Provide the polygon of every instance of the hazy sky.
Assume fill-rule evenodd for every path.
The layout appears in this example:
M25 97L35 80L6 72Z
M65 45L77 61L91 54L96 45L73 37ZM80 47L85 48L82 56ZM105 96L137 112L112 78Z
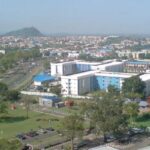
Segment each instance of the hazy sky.
M128 34L128 33L132 34L136 33L140 34L142 33L146 34L150 34L150 0L0 0L0 32L3 33L11 30L18 29L24 27L28 27L33 26L37 28L42 32L47 33L64 33L62 32L69 33L107 33L105 34L114 33L124 33Z

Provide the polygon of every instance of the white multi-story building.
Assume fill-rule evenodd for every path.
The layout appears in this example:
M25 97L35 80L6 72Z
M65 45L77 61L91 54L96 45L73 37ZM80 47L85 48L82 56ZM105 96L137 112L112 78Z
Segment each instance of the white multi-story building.
M65 62L57 63L51 63L51 75L54 76L62 76L69 75L73 74L78 73L89 71L96 70L102 71L117 72L122 72L123 70L123 66L125 62L124 61L120 62L112 60L111 61L95 62L87 62L78 60L76 61Z
M71 52L69 52L68 55L69 58L78 58L79 56L79 52L73 51Z
M117 62L119 61L115 61L108 63L104 64L92 65L91 69L92 67L92 70L106 71L111 72L122 72L123 70L124 62L126 61Z
M126 73L110 72L98 72L100 73L96 73L95 76L96 82L95 80L97 88L98 89L104 90L108 91L107 90L109 86L109 85L113 85L114 86L120 90L122 89L122 87L124 80L133 76L138 75L134 73Z
M76 66L74 65L76 65L74 61L69 62L57 63L51 63L51 75L53 76L57 76L68 75L76 73Z
M140 79L145 82L146 87L145 88L145 92L146 96L149 96L150 94L150 74L144 74L140 76Z
M94 77L95 71L87 71L89 72L80 73L68 76L63 76L61 77L62 93L64 95L80 95L90 92L94 90L94 84L93 86L94 81Z

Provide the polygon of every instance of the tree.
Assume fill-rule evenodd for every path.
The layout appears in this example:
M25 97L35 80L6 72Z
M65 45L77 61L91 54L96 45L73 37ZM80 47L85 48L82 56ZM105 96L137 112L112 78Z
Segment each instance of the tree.
M143 95L144 95L145 86L145 82L142 81L139 77L140 76L133 76L133 77L125 79L125 81L123 83L122 90L125 95L128 93L137 93Z
M110 94L106 94L105 96L100 98L95 108L95 112L93 116L94 122L95 120L95 125L98 133L102 133L104 136L104 142L108 142L107 141L106 135L113 132L118 133L118 132L122 132L122 130L124 130L127 125L126 119L124 114L123 113L123 101L120 99L116 99L116 96L115 98Z
M4 95L8 90L8 86L4 83L0 82L0 95Z
M113 95L117 96L121 94L120 93L119 89L112 85L109 85L108 88L108 92Z
M50 62L48 60L44 60L43 65L44 69L46 69L46 70L50 68Z
M6 94L7 99L10 101L18 101L20 97L18 96L20 95L19 91L15 90L9 90Z
M64 131L63 131L70 140L71 138L71 149L73 150L74 148L73 149L74 143L74 138L80 136L80 138L83 132L84 127L83 126L83 118L80 116L76 114L74 114L72 115L66 116L62 121L62 126Z
M106 135L109 133L119 133L124 131L127 126L126 116L124 115L123 110L123 103L122 98L121 100L119 96L117 99L117 97L112 95L109 93L104 93L106 94L96 99L95 107L94 109L92 108L94 110L93 117L93 121L98 134L101 133L104 135L104 142L108 142L107 141Z
M138 93L135 93L131 92L129 93L124 94L124 96L134 101L136 99L142 98L144 96Z
M22 100L23 100L26 111L26 118L29 118L29 113L31 100L32 100L30 96L26 95L25 94L22 98Z
M3 114L8 113L7 108L8 110L8 106L6 102L2 101L0 101L0 114Z
M85 120L87 117L89 120L89 129L93 128L93 115L95 107L95 105L92 101L91 103L87 102L84 102L80 103L80 114L84 116L85 116Z
M133 117L136 117L138 115L139 109L138 103L134 102L129 102L131 103L124 104L124 112L129 118L130 124L133 124Z
M60 96L61 92L61 85L57 85L55 86L51 86L50 91L55 94L59 96Z

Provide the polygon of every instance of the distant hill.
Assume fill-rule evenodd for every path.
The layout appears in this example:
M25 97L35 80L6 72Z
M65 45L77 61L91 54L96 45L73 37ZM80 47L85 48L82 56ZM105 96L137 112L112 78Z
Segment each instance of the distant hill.
M29 28L25 28L14 31L9 32L4 35L6 36L20 36L27 37L40 36L44 36L39 30L34 27L27 27Z

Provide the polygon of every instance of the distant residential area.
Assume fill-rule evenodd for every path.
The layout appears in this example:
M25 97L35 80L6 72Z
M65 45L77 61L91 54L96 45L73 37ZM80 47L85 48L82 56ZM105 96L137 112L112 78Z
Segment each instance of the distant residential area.
M145 0L141 1L135 0L61 0L18 0L8 1L0 0L0 150L150 150L150 32L149 28L150 18L150 0Z
M150 122L149 118L150 114L150 82L149 39L130 39L125 37L113 36L87 36L39 37L24 38L16 36L0 36L1 56L1 67L1 84L0 89L5 91L1 93L1 113L2 121L0 125L1 138L9 139L12 138L20 143L20 146L30 147L34 149L64 149L70 146L70 141L73 141L73 145L74 149L94 149L104 149L108 144L107 149L130 149L137 149L139 142L137 141L133 143L134 138L141 138L143 145L141 143L141 148L149 145L148 139L149 139ZM72 122L78 120L81 128L74 130L72 125L66 123L73 118ZM111 122L108 115L109 111L114 112L113 118L118 120L119 122ZM96 117L97 112L107 110L107 106L110 109L105 114ZM81 141L76 134L70 136L70 132L75 132L83 135ZM124 122L120 122L122 117L124 118ZM103 126L108 126L104 131ZM118 131L114 130L113 126L118 129ZM98 142L103 143L100 147ZM108 119L103 122L100 121L104 119ZM65 118L69 120L64 123ZM11 121L14 124L7 124ZM116 111L115 107L120 108ZM112 109L111 105L115 105ZM120 125L123 128L120 130ZM93 108L95 111L91 111Z

